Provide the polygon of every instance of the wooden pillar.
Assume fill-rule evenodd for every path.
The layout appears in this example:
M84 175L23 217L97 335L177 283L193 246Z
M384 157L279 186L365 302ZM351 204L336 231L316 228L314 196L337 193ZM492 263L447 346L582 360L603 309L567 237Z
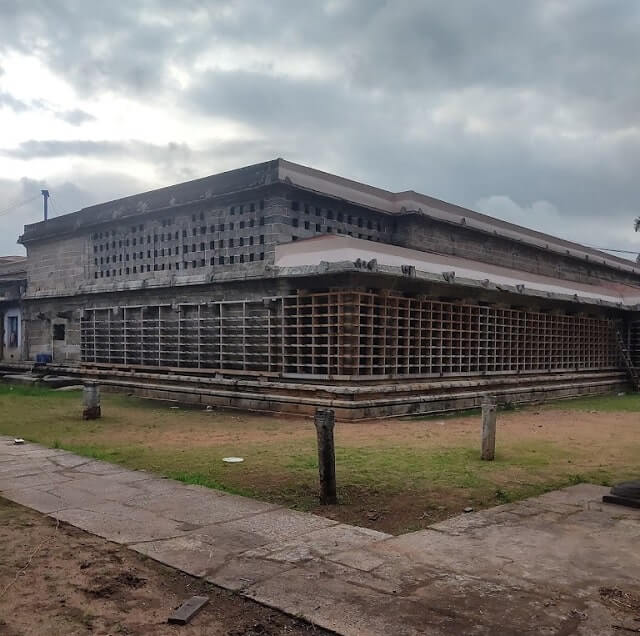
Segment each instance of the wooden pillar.
M335 458L334 437L335 415L334 411L330 409L316 409L314 420L317 433L319 478L320 482L320 503L323 505L337 504Z
M497 400L494 396L485 395L482 401L482 443L481 460L493 461L495 457L496 430L497 408Z

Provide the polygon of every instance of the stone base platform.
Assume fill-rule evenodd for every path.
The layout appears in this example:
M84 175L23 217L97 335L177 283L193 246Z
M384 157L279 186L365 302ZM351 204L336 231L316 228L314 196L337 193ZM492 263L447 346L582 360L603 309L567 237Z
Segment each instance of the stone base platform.
M209 405L246 410L312 415L316 408L333 408L339 421L444 413L479 407L484 394L489 393L497 396L499 404L525 404L590 395L597 395L628 390L626 373L615 370L588 372L541 373L526 375L505 375L478 377L452 377L432 379L387 379L374 382L358 380L319 380L314 382L269 376L247 376L211 373L204 370L181 371L144 368L122 368L105 365L65 365L49 364L37 371L42 374L61 374L69 383L90 379L114 390L121 390L143 397L169 400L187 404ZM0 365L0 372L11 373L6 377L9 382L20 371L25 372L32 368L29 363Z

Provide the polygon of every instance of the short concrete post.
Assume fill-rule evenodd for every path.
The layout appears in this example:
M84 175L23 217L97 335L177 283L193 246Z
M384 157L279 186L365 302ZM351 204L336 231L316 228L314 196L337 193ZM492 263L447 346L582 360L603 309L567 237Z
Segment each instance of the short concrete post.
M320 482L320 503L323 505L337 504L334 438L335 414L333 410L329 409L316 409L314 420L317 433L319 476Z
M83 390L83 400L84 404L83 417L84 420L93 419L101 418L100 395L99 385L94 382L85 382Z
M483 396L482 405L482 443L481 460L493 461L495 457L496 430L497 408L497 401L495 396Z

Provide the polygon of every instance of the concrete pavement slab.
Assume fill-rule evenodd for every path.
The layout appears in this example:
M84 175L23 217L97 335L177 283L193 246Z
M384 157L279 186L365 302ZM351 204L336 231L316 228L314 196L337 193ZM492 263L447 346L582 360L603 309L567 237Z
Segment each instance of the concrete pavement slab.
M327 555L327 560L355 569L361 570L365 572L370 572L386 563L389 557L380 555L370 550L365 548L351 549L343 552Z
M23 489L45 484L56 484L69 481L69 478L60 473L52 472L39 472L41 473L30 474L19 476L8 477L6 478L0 477L0 492L6 490Z
M354 549L389 538L391 535L369 529L341 524L315 530L297 536L290 540L272 542L259 548L244 553L244 557L252 557L261 558L293 564L314 559L320 559L332 554Z
M139 490L126 483L105 479L101 476L89 474L66 473L67 476L71 475L74 476L59 487L60 493L75 491L79 497L78 491L83 491L102 501L115 501L123 503L139 494Z
M149 512L127 507L116 503L105 503L93 506L90 510L78 508L64 510L52 513L53 517L112 541L122 544L137 543L178 536L187 532L192 528L186 529L180 523L163 518Z
M244 590L245 595L262 603L302 617L346 636L378 636L382 635L413 636L417 634L441 635L466 632L447 631L449 627L455 627L456 616L445 616L430 611L429 607L412 599L399 599L393 592L385 593L366 584L362 585L329 575L323 564L314 563L303 567L293 568L255 584Z
M221 492L211 489L207 489L186 484L158 476L154 475L152 479L139 480L135 486L140 492L140 498L146 495L148 499L160 495L167 495L176 492L178 489L182 491L204 491L223 494ZM116 479L116 473L108 476L111 479Z
M203 577L209 582L229 590L241 592L260 582L268 580L294 568L291 564L246 557L240 555L229 559L222 565Z
M108 482L117 482L130 484L150 480L164 481L156 475L147 471L141 471L127 470L121 472L111 473L100 475L100 478Z
M583 508L563 515L554 514L552 521L542 505L539 515L520 517L519 524L512 521L471 525L466 533L454 532L450 533L439 531L443 524L437 524L426 530L397 537L372 545L368 551L385 562L395 554L404 555L416 562L458 573L478 576L491 580L511 580L515 586L543 585L552 580L557 587L577 586L583 589L619 583L630 584L638 579L640 571L640 552L630 549L640 538L640 510L632 511L625 509L623 517L614 517L607 505L592 499L583 503ZM482 517L484 521L491 517L489 509ZM571 493L563 492L564 499ZM591 493L599 495L602 489ZM576 501L582 496L579 491Z
M45 458L58 456L64 454L66 451L58 449L47 448L28 442L18 445L14 444L13 441L4 446L2 452L3 455L15 457L21 457L31 459Z
M589 502L600 499L603 495L608 494L610 489L607 487L594 484L584 483L569 487L548 492L524 501L538 505L553 504L564 504L572 506L585 507Z
M14 502L46 514L60 510L66 507L62 499L45 491L34 488L24 489L0 490L0 495Z
M127 501L128 505L151 511L164 517L201 526L225 522L278 509L275 505L213 491L196 491L190 490L180 484L175 484L173 489L169 490L162 494L151 497L147 495L139 495Z
M201 528L178 537L170 539L141 543L129 547L156 560L187 572L195 576L203 576L213 571L226 563L234 556L263 544L264 539L258 535L225 528L219 525L214 525Z
M103 475L116 473L129 472L126 468L113 464L99 460L92 460L85 463L83 463L74 468L74 471L80 473L88 473L98 475Z
M36 486L31 489L34 493L34 498L36 492L42 492L54 498L49 500L51 503L56 502L52 511L70 508L76 508L89 507L93 505L98 505L106 501L101 497L92 495L85 490L78 489L73 487L73 481L56 484L47 483ZM9 498L9 494L1 493Z
M92 460L88 458L75 455L68 452L62 452L64 453L57 454L48 458L52 463L62 468L74 468L91 462Z
M269 542L280 541L315 530L339 524L336 521L310 514L298 512L288 509L281 508L260 514L228 522L224 526L229 529L258 534Z
M41 462L26 462L22 460L18 461L6 462L0 466L0 479L8 479L14 477L22 476L26 475L39 474L43 472L54 472L59 468L47 461Z

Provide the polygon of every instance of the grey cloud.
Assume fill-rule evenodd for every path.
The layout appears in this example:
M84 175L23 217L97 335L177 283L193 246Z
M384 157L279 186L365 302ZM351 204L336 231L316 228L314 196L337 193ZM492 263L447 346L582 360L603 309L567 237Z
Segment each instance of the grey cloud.
M14 97L10 93L0 91L0 108L5 106L11 109L16 112L23 112L29 109L29 106L25 102Z
M80 109L74 109L72 110L60 111L56 113L56 116L66 122L72 125L77 126L89 121L94 121L95 117L89 113Z
M162 0L127 3L85 3L69 0L16 3L0 0L0 50L34 54L88 98L110 91L162 107L166 100L189 113L226 119L254 131L254 139L232 143L207 140L196 150L180 141L168 146L128 140L78 141L32 140L6 152L18 159L64 156L100 158L106 163L132 157L155 167L158 179L169 183L280 155L392 189L412 188L467 206L492 204L492 213L526 220L536 213L547 231L570 232L599 223L611 239L629 244L640 239L629 230L637 199L636 178L640 165L640 4L624 0L541 0L478 2L473 1L353 0L305 3L292 0L176 3ZM238 49L238 65L247 46L259 55L240 70L224 70L214 54L211 68L196 66L199 55L212 48ZM291 76L269 65L270 60L315 59L335 71L329 78L300 69ZM192 81L185 91L175 85L168 70L175 63ZM551 206L541 213L541 200Z
M152 144L138 140L115 141L101 140L53 140L28 140L13 148L0 150L0 154L25 161L33 159L68 157L95 159L105 162L114 162L135 160L152 164L159 180L159 185L195 178L221 170L232 169L241 165L272 158L277 154L281 147L268 141L252 140L227 141L207 140L197 151L185 143Z
M162 146L138 141L122 141L66 140L29 140L21 143L18 147L1 151L4 155L19 159L47 158L67 156L92 157L136 158L141 157L151 159L159 157L178 156L188 156L191 151L188 145L184 144L172 143Z
M5 106L17 113L22 113L28 111L47 111L52 113L58 118L72 125L77 126L89 121L95 120L94 116L80 109L60 110L43 99L33 100L26 102L15 97L8 92L4 91L0 91L0 108Z
M556 100L568 101L589 116L608 108L608 119L627 121L635 116L640 95L640 72L633 60L640 59L640 5L619 0L604 4L596 1L570 0L563 2L500 2L482 3L466 0L444 6L436 2L409 2L387 3L376 12L370 12L363 26L355 35L353 50L358 52L348 61L349 74L355 82L374 87L385 87L417 94L479 86L517 91L535 91L552 102Z
M175 89L167 75L168 66L178 62L198 80L193 64L198 55L211 46L251 46L272 50L285 50L293 58L298 51L314 55L332 65L342 78L340 83L369 90L408 95L419 101L444 91L457 91L476 86L514 92L533 91L548 109L561 102L581 116L607 129L615 122L634 122L640 97L640 69L634 61L640 58L640 4L617 0L604 4L597 0L525 1L498 0L480 5L473 0L445 3L438 1L346 0L340 3L303 3L287 0L263 3L241 0L205 4L195 1L176 4L163 0L147 0L137 3L80 3L70 0L9 5L3 12L0 45L38 54L85 93L108 88L146 95L159 89L171 94Z
M367 105L360 94L350 94L328 82L312 79L302 80L262 73L241 71L237 72L212 71L202 74L197 84L186 96L186 102L203 113L240 120L259 128L299 130L303 128L318 133L316 126L328 126L349 125L362 116L362 111Z
M14 49L26 54L35 54L75 84L76 89L88 95L92 91L110 88L144 94L165 84L165 66L185 47L176 36L180 30L179 17L182 12L198 5L190 2L181 3L179 11L169 2L104 3L61 0L55 2L41 1L19 4L7 1L0 8L3 19L0 23L0 50ZM154 12L166 20L153 20Z

